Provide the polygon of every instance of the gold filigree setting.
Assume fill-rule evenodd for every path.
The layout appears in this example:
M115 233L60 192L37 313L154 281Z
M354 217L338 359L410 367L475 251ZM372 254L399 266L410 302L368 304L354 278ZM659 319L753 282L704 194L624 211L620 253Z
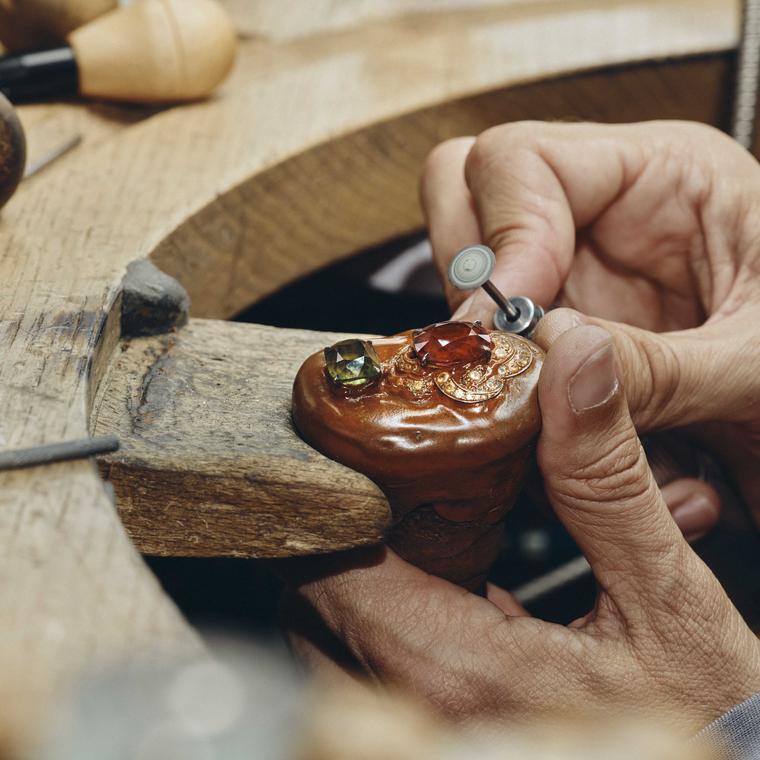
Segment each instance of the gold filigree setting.
M453 400L468 404L482 403L497 397L503 392L509 379L526 371L533 363L534 353L529 344L519 337L506 333L495 332L491 334L494 344L490 360L485 363L470 363L438 370L431 366L423 367L416 357L412 345L405 346L389 360L384 368L387 382L397 388L405 390L417 400L422 401L430 397L437 390Z

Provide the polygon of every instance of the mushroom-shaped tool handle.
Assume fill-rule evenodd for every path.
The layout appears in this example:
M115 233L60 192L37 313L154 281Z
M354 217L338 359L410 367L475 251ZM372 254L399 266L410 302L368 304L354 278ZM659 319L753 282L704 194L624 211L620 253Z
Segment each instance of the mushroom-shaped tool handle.
M139 103L165 103L199 99L208 96L230 72L236 55L237 35L229 15L217 0L133 0L130 4L116 8L70 33L66 45L53 49L14 54L0 58L0 89L14 102L75 95Z

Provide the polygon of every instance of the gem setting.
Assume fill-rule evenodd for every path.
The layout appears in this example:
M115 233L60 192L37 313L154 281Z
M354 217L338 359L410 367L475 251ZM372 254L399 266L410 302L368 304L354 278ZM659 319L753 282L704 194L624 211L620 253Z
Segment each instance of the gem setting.
M495 332L490 335L492 347L490 358L485 362L466 362L442 368L424 367L419 359L414 346L407 346L399 351L390 361L387 371L387 379L390 384L410 394L414 400L421 402L427 400L436 390L455 401L468 404L484 403L503 394L508 380L526 371L533 364L534 352L528 342L512 334Z
M438 393L463 404L482 404L505 393L508 381L526 371L533 363L536 351L528 341L511 333L485 330L479 323L457 322L443 322L413 332L400 349L382 363L372 342L356 338L341 341L324 349L325 375L335 386L350 394L375 394L374 388L394 389L416 403L426 403Z
M467 363L489 362L491 356L493 341L489 332L479 323L448 321L431 325L413 334L413 347L416 357L423 366L429 365L447 367Z
M328 376L335 384L351 388L356 388L364 386L377 380L382 375L382 366L378 356L371 342L358 339L347 339L339 342L324 349L325 367Z

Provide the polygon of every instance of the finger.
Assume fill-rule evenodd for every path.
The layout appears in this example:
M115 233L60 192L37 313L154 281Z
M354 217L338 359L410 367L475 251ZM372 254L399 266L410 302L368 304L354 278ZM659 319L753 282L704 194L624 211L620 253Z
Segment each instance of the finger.
M327 676L337 678L337 673L349 674L358 672L359 666L343 644L324 623L312 605L296 589L286 588L280 600L278 610L278 621L281 628L285 632L294 651L309 669L318 670Z
M611 335L600 327L588 325L574 328L559 336L548 352L539 381L538 391L543 423L537 452L549 499L558 517L568 529L587 558L601 587L622 608L632 595L638 597L661 593L668 587L676 561L687 547L673 521L657 487L627 409Z
M310 672L321 680L339 685L355 679L358 672L358 665L335 635L327 629L314 610L298 592L287 588L280 601L279 610L279 622L294 653Z
M661 488L662 496L676 524L686 539L691 543L702 537L717 525L720 515L721 504L719 494L711 485L695 478L682 478L671 482Z
M310 675L324 682L341 686L347 683L355 683L357 679L361 677L359 671L353 671L339 664L333 660L309 638L298 634L288 633L287 637L292 651L307 670Z
M491 128L477 138L465 162L465 177L474 202L483 241L496 251L497 265L492 278L505 295L528 295L547 309L556 299L569 274L575 253L576 231L594 225L594 235L603 250L615 250L633 264L651 258L651 241L647 238L650 220L659 213L665 200L679 197L685 179L682 168L691 164L688 157L697 154L708 175L715 171L716 159L720 157L720 175L734 183L751 179L756 169L727 137L709 127L681 122L652 122L629 125L573 124L520 122ZM659 193L653 193L651 181L639 182L648 172L661 178ZM646 268L649 273L658 269L659 259Z
M475 142L465 163L465 176L474 201L484 241L496 252L497 264L492 280L508 295L527 295L546 307L555 300L570 269L575 247L575 231L594 220L623 190L643 164L637 142L624 139L629 132L624 128L592 124L567 125L525 122L493 128L483 133Z
M434 682L444 674L454 683L459 669L463 667L463 653L483 650L483 642L477 638L478 632L505 623L505 615L499 607L448 582L427 574L402 560L388 549L381 561L373 565L353 568L339 574L305 581L299 590L301 596L313 607L330 631L340 639L366 670L385 678L418 683L421 692L434 689ZM449 646L452 641L457 642L454 650Z
M420 197L428 228L434 261L451 307L455 308L467 298L468 294L453 287L448 282L447 271L449 263L456 253L464 247L480 242L481 238L480 230L469 190L465 181L464 168L466 158L475 138L457 138L445 142L433 149L426 162L420 183Z
M654 333L623 324L590 317L570 309L557 309L550 312L539 322L534 339L546 351L566 332L579 324L599 325L613 336L626 391L629 408L637 428L642 432L682 426L706 421L740 422L748 419L748 411L760 396L760 354L746 349L751 339L747 332L747 325L755 323L760 316L751 305L742 313L694 329L667 333Z
M529 616L530 614L514 597L513 595L501 587L489 582L486 587L486 598L506 615L511 616Z

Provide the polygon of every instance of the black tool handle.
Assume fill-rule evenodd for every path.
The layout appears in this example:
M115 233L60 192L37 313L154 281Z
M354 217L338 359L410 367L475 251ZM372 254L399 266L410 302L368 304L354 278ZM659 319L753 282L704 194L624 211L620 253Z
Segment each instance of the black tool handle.
M24 102L48 99L52 97L66 97L77 94L79 87L79 72L72 48L68 46L42 51L13 54L0 58L0 91L13 102Z

